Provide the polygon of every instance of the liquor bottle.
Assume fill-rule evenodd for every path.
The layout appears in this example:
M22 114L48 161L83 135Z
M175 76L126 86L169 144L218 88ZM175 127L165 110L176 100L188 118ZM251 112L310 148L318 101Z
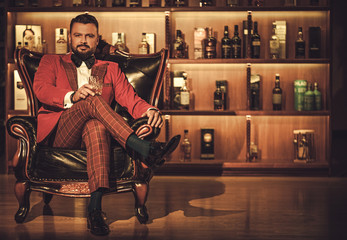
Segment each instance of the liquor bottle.
M226 0L226 6L231 7L238 6L239 4L239 0Z
M220 111L224 110L224 106L223 106L225 101L224 99L224 95L221 89L220 82L217 81L216 84L216 89L214 93L214 110Z
M92 6L92 0L83 0L84 4L84 6Z
M239 25L235 25L234 28L234 35L231 40L231 57L234 58L241 58L241 38L239 37L238 26Z
M310 5L313 6L318 6L319 4L319 0L310 0Z
M305 42L303 38L303 36L302 27L298 27L298 33L297 38L295 42L295 58L305 58Z
M15 7L24 7L25 5L25 0L15 0Z
M130 0L129 6L132 7L141 7L141 0Z
M254 3L254 5L259 7L260 6L264 6L264 0L255 0Z
M42 40L42 52L43 54L47 54L48 52L48 48L46 40Z
M95 6L98 7L105 7L106 5L106 4L105 0L95 0Z
M56 31L56 44L55 46L56 54L66 54L67 52L67 38L66 40L67 33L67 29L65 28L57 28Z
M63 3L63 0L53 0L53 6L56 7L62 7Z
M229 37L228 26L225 26L224 29L224 36L221 41L221 48L222 58L231 58L231 39Z
M314 92L313 90L315 101L315 110L319 110L318 111L322 109L321 100L321 93L318 89L318 84L316 81L314 84Z
M73 6L75 7L83 5L82 4L82 0L73 0Z
M113 0L112 3L112 7L124 7L126 4L126 0Z
M183 73L184 83L180 90L180 108L182 109L189 110L190 106L190 91L188 87L187 77L187 73Z
M210 59L212 58L216 58L216 47L217 41L213 36L213 32L211 27L208 27L208 36L203 41L203 46L204 58Z
M183 140L181 144L181 149L183 157L182 156L183 161L190 161L191 159L191 143L188 137L188 131L186 128L184 131L184 136Z
M243 58L247 58L247 54L248 38L249 40L248 35L248 24L247 20L244 20L243 23L243 31L242 48Z
M122 33L118 33L117 43L116 41L115 46L118 50L122 51L127 52L127 50L125 44L122 40Z
M29 2L30 6L34 7L38 7L38 0L29 0Z
M179 7L184 7L185 5L185 0L174 0L174 6Z
M260 75L258 74L253 74L251 75L250 86L250 110L261 110L260 92L261 84Z
M140 43L138 48L139 50L139 54L149 54L149 44L147 43L146 34L147 33L142 33L142 39L141 43Z
M212 0L200 0L199 6L201 7L205 7L212 6L213 5Z
M254 23L254 32L251 39L251 58L260 58L260 53L261 39L259 34L258 33L258 24L256 20Z
M160 7L161 3L161 0L149 0L149 6L152 7Z
M271 38L269 42L270 48L270 59L278 59L279 57L279 47L280 47L278 35L277 37L276 32L276 26L274 23L272 26L272 33Z
M41 40L41 38L42 37L38 36L38 41L36 50L38 51L36 52L43 53L43 46Z
M176 33L176 38L173 45L173 58L186 58L185 54L186 52L186 45L182 37L182 32L179 30L177 30Z
M304 110L309 111L315 110L314 109L314 104L315 96L313 91L312 90L312 84L310 83L308 83L308 88L304 95Z
M280 76L281 75L277 74L275 76L275 87L273 89L272 94L273 92L272 96L273 110L282 110L282 89L280 87Z
M31 27L32 26L27 26L23 33L23 35L24 47L29 49L31 51L35 50L36 46L35 39L35 33Z
M295 0L285 0L284 5L285 6L296 6L297 5L297 1Z

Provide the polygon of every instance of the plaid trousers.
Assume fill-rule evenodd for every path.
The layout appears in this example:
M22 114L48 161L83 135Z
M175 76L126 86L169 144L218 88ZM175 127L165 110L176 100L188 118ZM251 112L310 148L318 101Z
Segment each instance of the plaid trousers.
M121 116L116 113L105 101L101 96L90 96L76 103L70 108L64 111L59 120L53 142L53 147L72 148L76 148L85 147L87 154L87 169L89 180L88 182L91 193L95 191L99 188L109 188L109 172L110 150L110 135L125 148L127 138L134 132Z

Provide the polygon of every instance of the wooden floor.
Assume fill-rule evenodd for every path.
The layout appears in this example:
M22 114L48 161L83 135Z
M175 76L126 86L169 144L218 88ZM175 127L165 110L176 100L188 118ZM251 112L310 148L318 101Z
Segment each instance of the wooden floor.
M129 193L105 196L103 200L103 208L107 215L111 231L110 235L105 237L94 237L86 230L86 199L76 199L54 196L50 206L44 206L40 193L32 193L31 198L32 206L25 223L16 225L13 216L17 209L17 202L13 193L14 177L10 175L0 175L0 239L32 240L39 239L52 240L59 239L77 239L158 240L203 240L207 239L220 240L227 239L231 240L238 239L256 240L317 239L328 240L332 239L343 240L347 239L347 178L309 178L287 177L176 177L158 176L153 178L147 206L150 214L150 222L146 225L141 225L133 215L133 195Z

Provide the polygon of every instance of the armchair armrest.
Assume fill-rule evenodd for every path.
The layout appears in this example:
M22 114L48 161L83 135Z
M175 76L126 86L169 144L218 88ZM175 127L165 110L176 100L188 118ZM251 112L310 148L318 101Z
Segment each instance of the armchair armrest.
M19 140L19 144L16 153L12 159L13 165L17 179L21 179L26 178L25 170L25 165L29 164L29 163L36 153L37 149L36 136L36 132L37 126L36 117L28 116L16 116L9 118L6 124L9 135Z
M148 117L143 117L134 120L129 123L130 127L134 130L136 135L141 138L145 138L147 140L153 140L157 138L160 132L160 128L153 127L148 124Z

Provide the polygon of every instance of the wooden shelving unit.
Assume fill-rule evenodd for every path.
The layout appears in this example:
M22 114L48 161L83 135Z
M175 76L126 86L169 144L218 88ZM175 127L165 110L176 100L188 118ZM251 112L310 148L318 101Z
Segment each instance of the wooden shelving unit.
M142 32L156 32L156 51L166 47L171 48L176 30L181 30L189 47L188 59L169 59L169 71L186 71L194 98L192 111L162 109L163 114L170 116L169 135L183 134L183 129L188 129L192 147L193 162L185 163L180 161L181 157L179 148L172 154L171 159L157 174L200 174L204 173L225 175L240 174L328 174L330 164L330 136L331 94L330 17L330 7L329 0L321 0L319 6L309 6L309 0L302 0L300 5L296 7L280 6L281 1L267 0L264 7L247 6L246 1L240 0L242 6L234 7L225 7L225 1L217 0L215 7L198 8L199 0L191 0L187 7L140 7L136 8L112 7L112 1L108 0L106 7L72 7L72 0L66 0L63 7L51 7L51 1L40 1L40 7L15 7L11 4L5 5L8 25L4 44L6 48L7 78L6 117L27 114L26 112L13 110L12 85L12 74L15 67L13 59L14 45L14 25L19 24L38 24L42 26L42 37L48 42L48 53L54 53L54 29L58 27L68 27L72 17L87 11L95 16L99 21L99 31L107 42L111 42L111 32L124 32L126 36L126 43L131 52L136 53ZM225 24L229 26L230 36L233 32L233 25L238 24L241 33L242 21L247 19L247 11L252 11L253 21L258 21L262 44L260 59L193 59L193 32L195 27L212 27L218 41L217 56L220 56L220 42ZM322 93L323 111L295 111L293 105L293 83L294 79L305 79L309 82L317 81ZM308 26L320 26L322 30L322 58L314 59L294 59L294 44L298 25L304 28L304 38L308 44ZM293 133L293 129L315 129L317 156L316 162L308 164L293 164ZM268 42L271 32L271 23L275 20L287 20L287 59L269 60L268 53ZM249 62L252 66L252 73L260 74L262 81L262 111L246 111L246 67ZM215 148L216 160L205 161L200 159L200 128L210 127L215 129ZM228 80L228 111L213 111L213 92L215 88L215 80ZM257 144L261 154L257 163L246 163L246 132L245 115L252 115L252 140ZM281 86L285 94L284 111L272 111L271 94L276 72L281 75ZM7 138L7 158L10 159L15 150L15 143ZM160 140L166 139L165 131L161 131Z

